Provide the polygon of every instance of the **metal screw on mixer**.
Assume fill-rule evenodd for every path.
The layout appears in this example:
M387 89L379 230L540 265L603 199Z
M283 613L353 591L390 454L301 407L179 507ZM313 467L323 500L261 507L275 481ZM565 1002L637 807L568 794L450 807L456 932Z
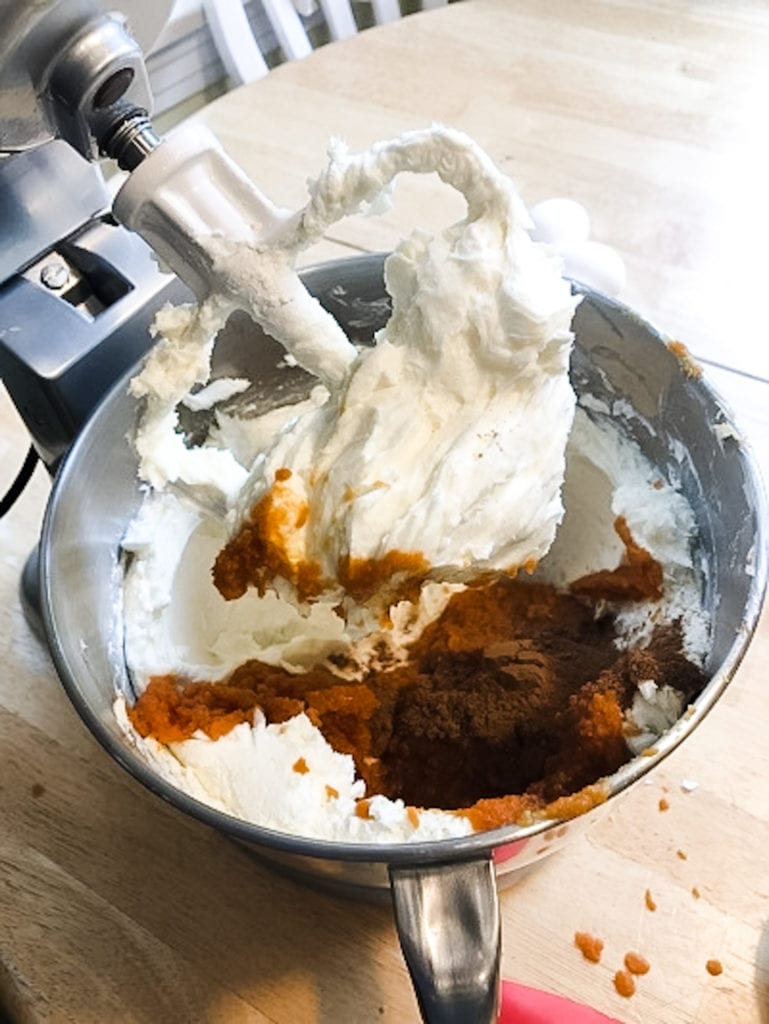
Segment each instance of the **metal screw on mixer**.
M51 290L58 290L62 288L69 282L70 276L69 271L66 265L58 261L54 261L44 265L41 269L39 277L42 284L47 288Z

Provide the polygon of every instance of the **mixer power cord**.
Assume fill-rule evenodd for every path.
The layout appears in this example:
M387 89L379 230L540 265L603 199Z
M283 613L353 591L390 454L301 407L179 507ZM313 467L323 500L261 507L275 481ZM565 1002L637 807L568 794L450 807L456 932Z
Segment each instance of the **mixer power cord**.
M11 509L23 492L31 478L38 461L39 457L34 447L30 446L24 461L15 479L6 493L0 500L0 518L4 517Z

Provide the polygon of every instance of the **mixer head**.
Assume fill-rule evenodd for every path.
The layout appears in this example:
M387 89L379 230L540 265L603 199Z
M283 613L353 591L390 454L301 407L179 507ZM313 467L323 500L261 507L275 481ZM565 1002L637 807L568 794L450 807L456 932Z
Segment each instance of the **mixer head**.
M92 135L92 119L121 99L150 111L151 96L142 52L151 46L168 17L172 4L171 0L121 0L119 13L109 3L93 0L0 0L0 134L0 154L33 149L56 137L64 139L89 160L99 156Z

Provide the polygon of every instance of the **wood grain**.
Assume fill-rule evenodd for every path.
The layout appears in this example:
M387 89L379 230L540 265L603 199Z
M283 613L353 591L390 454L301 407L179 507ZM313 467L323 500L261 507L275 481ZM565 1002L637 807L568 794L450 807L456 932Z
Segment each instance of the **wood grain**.
M213 104L201 114L267 193L289 206L303 201L305 179L320 169L328 135L342 133L353 147L438 119L469 131L515 176L528 202L563 193L583 201L592 214L595 237L620 249L630 269L625 299L723 369L705 367L736 410L763 466L769 471L769 382L769 358L762 308L767 209L764 184L769 13L764 2L694 3L469 0L337 43ZM387 909L332 899L275 875L237 846L156 800L107 758L72 711L42 647L24 622L16 593L19 570L36 539L49 483L41 469L0 529L0 1004L21 1024L253 1022L343 1024L417 1021L417 1011ZM766 1024L769 1018L769 748L765 740L769 711L769 621L766 616L733 685L703 725L649 780L615 803L599 823L503 896L504 975L584 1001L627 1022L650 1024ZM461 214L461 203L430 181L408 180L398 188L395 208L384 221L345 221L307 260L386 246L415 225L434 227ZM11 479L26 449L25 432L4 395L0 404L0 489ZM644 954L653 966L630 1001L617 996L610 980L630 948ZM587 964L572 943L575 930L589 930L606 941L601 964ZM721 958L725 973L714 979L704 968L708 958ZM648 887L658 904L653 914L643 902ZM700 783L693 793L680 790L685 777Z

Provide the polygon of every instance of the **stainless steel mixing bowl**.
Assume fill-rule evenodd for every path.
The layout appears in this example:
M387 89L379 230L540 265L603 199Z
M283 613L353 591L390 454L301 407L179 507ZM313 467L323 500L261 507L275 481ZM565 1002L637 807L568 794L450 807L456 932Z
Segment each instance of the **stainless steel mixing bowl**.
M215 811L174 788L139 757L119 728L111 709L116 692L132 693L123 655L121 538L140 501L134 454L127 440L136 423L137 405L122 382L108 395L75 444L57 478L45 520L41 554L41 581L47 638L61 679L78 712L105 749L143 784L181 810L243 842L278 868L347 893L392 893L401 940L425 1019L433 1024L455 1021L485 1022L495 1020L499 956L499 917L495 880L508 880L563 843L562 827L548 844L531 841L557 824L546 821L527 828L507 827L462 839L420 844L364 845L318 841L274 832ZM658 742L656 755L631 760L608 781L614 796L647 773L695 728L717 700L733 676L756 625L766 581L766 515L753 461L744 443L730 433L730 415L704 381L691 373L654 330L623 306L588 292L578 309L572 377L576 391L609 402L624 397L638 414L622 423L664 475L677 474L699 525L695 554L707 568L703 599L712 624L712 644L707 666L709 681L688 713ZM357 341L367 342L387 318L388 306L382 278L383 256L371 255L324 265L306 273L305 281ZM283 351L245 320L234 319L217 344L213 373L251 377L266 407L306 390L307 375L277 367ZM586 819L568 824L567 833Z

